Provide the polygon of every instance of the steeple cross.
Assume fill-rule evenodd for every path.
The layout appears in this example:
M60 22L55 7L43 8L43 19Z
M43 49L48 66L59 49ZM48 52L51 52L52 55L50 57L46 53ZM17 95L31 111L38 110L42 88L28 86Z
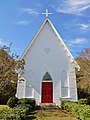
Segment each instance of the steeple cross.
M48 18L48 15L53 13L49 13L47 8L45 13L41 13L46 15L46 18Z

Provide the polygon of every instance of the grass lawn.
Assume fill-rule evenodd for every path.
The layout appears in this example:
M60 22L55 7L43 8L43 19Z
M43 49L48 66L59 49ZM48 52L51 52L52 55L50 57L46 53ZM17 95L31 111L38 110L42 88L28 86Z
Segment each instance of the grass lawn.
M79 120L75 118L72 114L65 111L57 110L37 110L35 111L30 113L30 114L26 120L35 120L33 119L38 120Z
M0 105L0 110L5 110L9 108L7 105Z

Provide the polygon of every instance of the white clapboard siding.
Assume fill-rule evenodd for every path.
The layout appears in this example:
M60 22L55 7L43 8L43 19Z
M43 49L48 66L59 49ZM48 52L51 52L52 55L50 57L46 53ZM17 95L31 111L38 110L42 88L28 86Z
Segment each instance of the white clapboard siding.
M41 103L41 99L42 91L41 93L42 87L42 82L43 78L47 71L49 73L52 79L53 85L53 102L57 104L58 105L60 105L60 98L68 99L72 101L76 101L77 99L77 91L76 82L75 71L75 67L78 67L78 65L75 61L73 57L63 41L59 35L51 22L47 17L41 27L37 33L34 37L32 41L26 49L21 58L22 60L22 57L25 61L25 69L23 73L21 75L26 81L25 86L24 83L20 85L21 84L18 84L17 89L17 96L20 97L28 97L33 98L35 99L37 104L39 104ZM20 91L22 88L22 92ZM65 73L62 72L65 71ZM73 61L73 66L72 64ZM24 89L25 87L25 91ZM67 91L68 89L68 93Z

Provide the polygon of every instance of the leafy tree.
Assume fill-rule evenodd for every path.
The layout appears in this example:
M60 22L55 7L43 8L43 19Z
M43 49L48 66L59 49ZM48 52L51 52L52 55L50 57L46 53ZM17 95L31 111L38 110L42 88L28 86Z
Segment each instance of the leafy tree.
M13 54L11 56L10 53L10 47L9 47L3 46L5 47L1 47L0 50L0 103L6 103L9 97L10 98L12 96L14 96L16 92L16 85L18 78L17 68L18 69L22 69L24 68L24 64L25 64L24 60L18 60L18 56Z
M75 73L77 74L77 82L78 90L79 98L84 97L89 97L90 99L90 48L88 48L84 49L81 53L80 52L78 58L76 58L76 60L78 63L80 67L80 71Z

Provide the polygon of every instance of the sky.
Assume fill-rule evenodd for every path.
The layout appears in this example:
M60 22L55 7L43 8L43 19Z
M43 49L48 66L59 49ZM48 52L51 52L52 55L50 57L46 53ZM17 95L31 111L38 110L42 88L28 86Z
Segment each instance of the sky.
M45 19L45 15L41 14L47 9L48 9L48 11L52 13L49 17L50 21L51 21L58 32L69 49L74 57L77 57L79 52L80 52L85 48L90 48L90 0L0 0L0 46L6 45L9 46L12 42L11 49L12 53L16 54L20 56L21 56L24 51L36 33L42 24Z

